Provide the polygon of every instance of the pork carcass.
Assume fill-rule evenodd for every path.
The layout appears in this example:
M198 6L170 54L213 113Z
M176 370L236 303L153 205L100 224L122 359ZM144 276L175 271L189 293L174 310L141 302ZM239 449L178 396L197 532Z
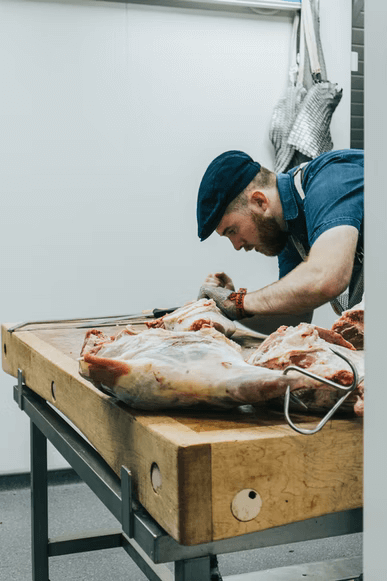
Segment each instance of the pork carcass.
M212 327L229 337L235 332L236 328L233 322L223 315L213 299L204 298L177 309L173 312L155 320L145 323L150 328L161 328L173 331L197 331L204 327Z
M134 333L129 327L116 337L108 337L98 330L91 330L87 332L80 360L80 373L92 380L95 384L133 407L150 410L205 404L212 407L227 408L248 404L255 404L284 394L288 384L292 387L297 381L279 371L255 366L245 362L240 346L212 327L206 327L195 332L173 331L157 328Z
M362 350L364 347L364 301L353 307L353 308L343 312L339 319L332 325L332 330L339 334L357 349Z
M356 368L360 378L364 377L364 356L362 352L357 351L338 334L306 323L302 323L296 327L289 327L283 326L269 336L247 359L248 363L274 370L283 370L290 365L295 365L319 376L333 381L344 386L350 386L353 381L353 373L347 363L340 357L332 352L332 348L342 354L352 362ZM296 387L293 386L293 391L307 406L310 411L321 411L332 408L338 399L342 397L344 391L336 389L304 375L299 375ZM343 409L347 411L354 410L357 415L363 415L363 381L358 386L344 403Z

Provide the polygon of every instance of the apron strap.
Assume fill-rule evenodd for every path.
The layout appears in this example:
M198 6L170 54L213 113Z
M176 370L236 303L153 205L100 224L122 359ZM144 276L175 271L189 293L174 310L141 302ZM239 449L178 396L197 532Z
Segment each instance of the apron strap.
M301 199L304 200L305 196L302 186L302 181L305 167L309 162L304 162L299 165L293 175L294 184ZM307 258L307 254L305 249L303 245L297 237L293 235L290 236L292 242L299 254L303 261Z
M302 162L296 170L293 175L294 183L295 186L299 195L300 195L301 199L304 200L305 196L302 186L302 182L304 171L303 171L305 167L309 162Z

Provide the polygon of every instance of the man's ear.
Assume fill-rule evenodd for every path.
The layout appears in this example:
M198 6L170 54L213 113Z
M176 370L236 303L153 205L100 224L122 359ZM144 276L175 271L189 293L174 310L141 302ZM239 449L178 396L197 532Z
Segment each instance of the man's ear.
M260 209L264 212L265 212L268 207L269 203L268 204L268 199L265 194L261 191L253 191L251 195L251 200L254 205L258 205Z

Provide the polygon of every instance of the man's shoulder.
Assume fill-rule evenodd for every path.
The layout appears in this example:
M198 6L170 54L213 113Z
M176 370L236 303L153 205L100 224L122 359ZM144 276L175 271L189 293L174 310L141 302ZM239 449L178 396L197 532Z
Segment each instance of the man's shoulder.
M340 177L344 178L348 172L358 181L364 180L364 151L359 149L346 149L342 150L335 150L325 153L310 161L305 167L303 174L303 186L306 191L316 183L328 183L332 180L336 183L340 182Z
M308 170L314 173L325 166L338 163L340 164L344 162L351 163L364 167L364 150L360 149L343 149L339 150L334 150L324 153L310 161L305 168L305 174Z

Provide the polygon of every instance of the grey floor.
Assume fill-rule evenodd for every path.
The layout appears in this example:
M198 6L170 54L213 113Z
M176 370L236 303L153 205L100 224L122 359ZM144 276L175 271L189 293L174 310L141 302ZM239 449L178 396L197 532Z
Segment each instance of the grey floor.
M30 491L28 487L28 479L23 480L6 477L0 480L0 581L31 581L30 538ZM222 576L232 575L293 565L361 555L362 549L362 534L355 534L318 541L312 541L231 554L219 555L219 566ZM49 485L49 537L57 536L62 534L102 528L119 528L116 520L87 486L71 474L63 473L59 479L61 484ZM121 581L146 581L146 577L142 573L122 549L110 549L110 550L50 558L50 581L104 581L108 580Z

